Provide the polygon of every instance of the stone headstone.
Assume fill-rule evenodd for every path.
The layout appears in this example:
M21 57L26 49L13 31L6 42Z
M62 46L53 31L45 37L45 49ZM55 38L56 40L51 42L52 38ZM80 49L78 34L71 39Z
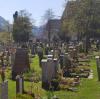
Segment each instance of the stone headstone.
M78 57L77 52L77 51L78 50L74 49L70 51L70 54L71 58L76 59Z
M94 57L96 58L97 69L98 75L98 81L100 81L100 57L98 56Z
M42 87L45 88L48 86L49 87L52 80L53 79L57 76L58 64L58 60L56 59L49 58L45 60L43 58L42 63Z
M31 54L34 55L35 55L36 51L34 50L36 49L35 46L36 48L35 44L33 44L31 50Z
M49 47L47 45L45 48L45 55L48 55L49 53Z
M8 99L8 81L3 81L5 82L0 83L0 99Z
M24 92L24 81L23 77L18 75L16 78L16 94L23 94Z
M15 79L17 75L19 75L24 72L28 71L30 68L29 58L28 51L27 49L19 48L16 50L15 56L14 65L12 69L12 79Z
M43 58L43 51L42 47L40 47L38 46L37 50L39 58L39 64L41 67L41 61Z
M42 87L45 88L49 85L48 82L48 78L47 71L48 73L47 68L47 59L44 59L41 61L42 65Z
M64 56L65 55L61 54L59 60L61 70L64 66Z
M65 53L64 56L64 67L71 67L71 61L68 53Z
M54 66L54 74L53 72L54 79L57 75L57 71L59 70L59 63L57 58L53 59L54 63L53 62Z

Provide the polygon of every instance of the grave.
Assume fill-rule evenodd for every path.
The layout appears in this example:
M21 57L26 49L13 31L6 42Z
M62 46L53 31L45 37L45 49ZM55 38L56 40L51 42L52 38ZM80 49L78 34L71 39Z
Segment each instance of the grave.
M65 55L61 54L59 60L61 70L64 66L64 56Z
M48 59L44 59L40 62L42 62L42 87L45 89L49 89L52 79L56 78L58 69L58 61L59 60L50 58Z
M45 55L48 55L49 53L49 48L48 44L45 48Z
M18 48L16 51L15 55L14 66L12 68L12 79L15 80L16 76L21 74L22 73L23 73L29 70L30 69L30 65L29 60L28 50L23 48Z
M78 55L77 56L77 51L78 50L74 49L70 51L70 54L71 58L76 59L77 59Z
M96 58L97 69L98 75L98 81L100 81L100 57L98 56L94 57Z
M34 43L31 48L31 54L34 55L35 55L36 51L35 50L36 48L34 47L36 47Z
M8 99L8 81L3 81L5 82L0 83L0 99Z
M42 47L38 46L37 51L39 58L39 64L41 68L41 61L43 58L43 51Z
M16 94L23 94L24 92L24 79L22 75L18 75L17 77L16 75Z
M67 69L67 67L71 67L71 61L68 53L65 53L64 56L64 65Z

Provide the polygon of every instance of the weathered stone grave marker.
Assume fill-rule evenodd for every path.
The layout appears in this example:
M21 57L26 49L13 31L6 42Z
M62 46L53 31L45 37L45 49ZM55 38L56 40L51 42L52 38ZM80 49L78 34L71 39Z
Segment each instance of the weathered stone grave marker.
M64 55L62 54L61 53L59 61L60 65L61 70L64 66Z
M66 53L64 55L64 66L67 67L71 67L71 59L70 61L69 55L70 54Z
M18 75L17 77L16 75L16 94L23 94L24 92L24 81L23 76Z
M47 71L48 73L47 68L47 59L44 59L40 62L42 62L42 86L43 88L47 88L48 86L48 78Z
M43 51L42 47L38 46L37 50L39 58L39 64L41 67L41 61L43 58Z
M8 81L3 81L5 82L0 83L0 99L8 99Z
M100 57L98 56L94 57L96 58L97 69L98 75L98 81L100 81Z
M31 50L31 54L34 55L35 55L36 51L34 50L36 49L35 46L36 48L35 44L33 44Z
M49 58L44 60L43 58L42 63L42 87L45 89L49 89L50 84L52 80L53 79L57 76L58 64L58 60L56 59Z

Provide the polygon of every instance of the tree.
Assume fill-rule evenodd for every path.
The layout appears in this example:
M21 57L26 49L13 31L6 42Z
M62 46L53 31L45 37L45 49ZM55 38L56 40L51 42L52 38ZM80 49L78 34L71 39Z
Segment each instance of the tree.
M67 39L73 36L74 35L76 35L75 20L74 19L75 15L77 12L77 8L76 1L68 1L68 2L64 11L62 18L62 29L61 27L62 31L62 34L65 38L66 36L66 40Z
M75 17L75 25L77 30L79 34L82 34L78 37L85 37L86 49L86 51L87 53L90 45L89 42L89 40L91 37L94 38L99 34L100 37L100 27L99 29L100 25L100 9L99 11L100 7L100 3L96 0L81 0L79 4L79 7L76 9L78 9L77 11L77 15Z
M19 11L21 12L17 12L17 10L13 16L14 20L13 27L13 38L15 42L19 43L24 42L28 42L30 35L32 32L32 23L30 17L31 14L24 10Z
M44 24L45 23L49 20L53 19L55 17L54 13L52 9L48 9L48 11L47 9L43 17Z
M63 23L62 26L62 31L67 32L67 35L75 35L75 34L79 36L79 38L86 37L86 39L90 40L89 39L89 37L94 37L98 34L100 33L100 9L99 11L100 7L100 4L98 0L77 0L75 1L69 1L67 5L67 10L64 12L68 13L65 15L67 15L66 19L64 19L62 23Z

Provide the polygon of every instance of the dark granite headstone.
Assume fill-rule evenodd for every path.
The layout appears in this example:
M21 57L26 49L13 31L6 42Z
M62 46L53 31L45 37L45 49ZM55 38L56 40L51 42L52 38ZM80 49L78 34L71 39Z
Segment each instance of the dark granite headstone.
M36 51L34 50L36 49L35 46L36 48L35 44L33 44L31 50L31 54L34 55L35 55Z
M100 57L98 56L94 57L96 58L97 69L98 75L98 81L100 81Z
M43 58L43 51L42 47L39 47L39 45L37 50L39 58L39 64L41 68L41 61Z
M61 70L64 66L64 55L62 55L64 54L60 55L59 61Z
M57 77L58 65L58 60L56 59L49 58L45 60L42 60L42 87L48 89L52 80L53 79Z
M12 79L16 80L15 79L18 74L19 75L24 72L28 71L30 68L29 58L28 51L27 49L19 48L16 50L15 56L14 65L12 69Z

